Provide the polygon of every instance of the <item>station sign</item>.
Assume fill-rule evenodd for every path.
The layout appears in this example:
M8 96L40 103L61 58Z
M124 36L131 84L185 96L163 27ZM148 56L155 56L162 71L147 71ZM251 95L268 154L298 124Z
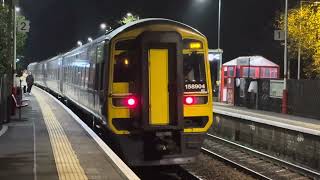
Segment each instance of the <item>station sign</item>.
M222 57L223 50L221 49L210 49L208 53L208 60L211 61L217 61L217 62L221 61Z
M270 80L270 92L269 96L275 98L282 98L283 94L284 85L284 81L282 80Z
M30 21L26 20L19 20L17 23L17 30L18 32L22 32L25 33L30 31Z
M274 40L281 41L285 40L285 31L281 30L275 30L274 33Z

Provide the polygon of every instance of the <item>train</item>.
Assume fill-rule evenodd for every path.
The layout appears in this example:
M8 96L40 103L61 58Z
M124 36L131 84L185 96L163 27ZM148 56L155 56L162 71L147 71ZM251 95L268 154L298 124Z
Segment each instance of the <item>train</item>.
M103 129L112 149L118 154L120 158L130 166L155 166L185 164L194 162L199 154L207 131L211 126L213 121L212 102L212 89L208 55L208 43L206 37L196 29L182 23L172 20L160 18L149 18L135 21L119 27L86 44L54 57L40 62L35 62L28 65L28 69L33 75L37 86L47 89L58 97L77 106L91 118L85 119L92 128Z

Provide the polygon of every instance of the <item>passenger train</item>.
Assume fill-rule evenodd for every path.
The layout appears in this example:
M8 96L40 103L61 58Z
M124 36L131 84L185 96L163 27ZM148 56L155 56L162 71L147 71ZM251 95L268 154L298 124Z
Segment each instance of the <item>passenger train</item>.
M133 166L168 165L189 163L194 161L199 153L206 133L213 121L212 104L212 93L208 55L208 43L206 37L197 30L187 25L172 20L157 18L139 20L122 26L104 35L89 43L65 53L44 61L32 63L27 68L34 74L35 84L74 104L93 118L87 119L93 127L99 127L108 132L106 138L112 141L111 147L128 165Z

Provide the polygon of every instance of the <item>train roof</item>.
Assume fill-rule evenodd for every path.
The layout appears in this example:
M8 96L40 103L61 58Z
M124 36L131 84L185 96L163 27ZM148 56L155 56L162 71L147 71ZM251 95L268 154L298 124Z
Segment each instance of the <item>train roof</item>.
M156 23L170 23L176 25L178 25L191 30L192 31L200 35L205 37L201 32L194 28L190 26L177 21L172 20L163 18L145 18L147 19L143 19L131 22L125 25L121 26L107 34L106 37L107 39L111 39L119 34L123 32L143 25Z
M40 62L45 62L49 61L54 60L62 56L66 56L74 53L82 49L84 49L91 45L91 44L99 42L106 40L110 40L112 39L121 33L144 25L158 23L167 23L183 27L184 28L188 29L200 35L201 36L206 37L201 32L194 28L190 26L180 22L168 19L162 18L145 18L147 19L143 19L131 22L117 28L104 35L97 38L92 41L92 42L84 44L83 46L77 47L74 48L64 53L47 59Z
M201 32L194 28L190 26L177 21L172 20L163 18L145 18L147 19L143 19L131 22L119 27L114 30L113 30L106 34L95 39L91 42L83 45L83 46L75 48L63 54L63 56L72 54L73 53L78 50L86 48L92 44L93 43L99 42L105 40L110 40L112 39L121 33L143 25L158 23L169 23L183 27L188 29L204 37L206 36L201 33Z

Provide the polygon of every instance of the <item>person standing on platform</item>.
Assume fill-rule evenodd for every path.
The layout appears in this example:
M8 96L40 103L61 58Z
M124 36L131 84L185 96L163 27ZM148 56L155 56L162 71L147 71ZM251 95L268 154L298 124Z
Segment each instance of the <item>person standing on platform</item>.
M27 92L30 96L31 94L31 89L34 83L34 78L31 72L28 73L30 74L26 77L27 87Z
M21 77L20 76L21 83L22 89L23 87L23 92L24 94L28 92L26 91L27 89L27 84L26 79L28 75L27 70L24 70Z

